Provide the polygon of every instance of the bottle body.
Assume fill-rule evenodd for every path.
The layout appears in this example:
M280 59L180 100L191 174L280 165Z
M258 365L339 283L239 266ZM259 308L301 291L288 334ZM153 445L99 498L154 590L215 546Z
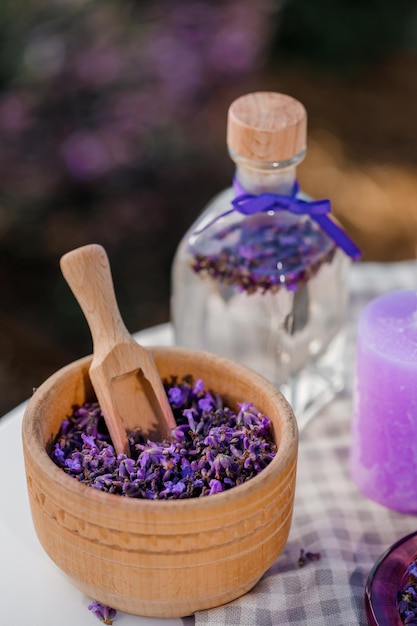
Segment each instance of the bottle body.
M279 388L292 406L301 427L344 386L344 326L348 295L348 257L306 216L295 216L286 211L269 211L247 217L229 211L234 191L229 188L214 198L180 243L173 263L171 308L176 344L211 351L236 360L261 373ZM268 177L264 172L253 174L246 166L237 171L247 190L254 193L287 191L295 178L295 168L287 168L284 173L276 171Z

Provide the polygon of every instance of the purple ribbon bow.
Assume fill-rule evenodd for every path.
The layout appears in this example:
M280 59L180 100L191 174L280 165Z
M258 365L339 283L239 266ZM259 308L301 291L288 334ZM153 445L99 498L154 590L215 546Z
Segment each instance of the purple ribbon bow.
M297 215L307 215L317 223L322 229L335 243L339 247L349 256L354 260L358 260L361 255L361 251L340 227L331 219L328 216L331 210L331 205L330 200L324 199L308 201L295 197L300 189L296 180L291 195L287 195L268 193L264 193L257 195L250 194L245 191L234 176L233 185L235 197L232 201L233 208L222 215L225 216L235 210L244 215L251 215L262 212L285 210Z

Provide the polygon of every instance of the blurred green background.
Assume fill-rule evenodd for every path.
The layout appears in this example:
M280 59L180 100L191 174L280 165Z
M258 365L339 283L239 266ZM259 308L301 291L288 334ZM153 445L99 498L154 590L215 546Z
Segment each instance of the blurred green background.
M60 273L59 258L70 249L92 242L102 243L109 255L121 314L132 332L169 320L170 266L180 238L212 196L230 183L233 170L225 145L226 109L234 98L253 90L281 91L302 100L309 114L308 156L300 168L300 183L313 197L331 196L334 213L363 250L365 260L390 261L417 257L417 4L411 0L303 0L147 1L137 0L2 0L0 4L0 284L2 293L0 309L0 415L22 401L55 369L91 351L90 333L78 305Z

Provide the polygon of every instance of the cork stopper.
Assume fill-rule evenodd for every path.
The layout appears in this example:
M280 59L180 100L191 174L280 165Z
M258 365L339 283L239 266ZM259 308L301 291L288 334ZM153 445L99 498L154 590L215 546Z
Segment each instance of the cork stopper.
M232 152L241 156L259 161L272 162L286 161L305 151L307 134L307 114L303 105L295 99L287 95L273 92L255 92L236 99L229 107L227 129L227 145Z

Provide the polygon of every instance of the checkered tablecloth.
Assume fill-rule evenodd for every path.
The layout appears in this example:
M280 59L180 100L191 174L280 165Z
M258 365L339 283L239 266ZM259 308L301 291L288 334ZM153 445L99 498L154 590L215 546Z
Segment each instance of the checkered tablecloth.
M396 540L417 529L417 517L391 511L367 499L361 495L349 477L348 468L355 340L357 318L366 302L378 295L394 289L410 288L417 289L417 262L391 264L361 264L353 268L351 278L352 295L348 327L349 338L348 345L349 382L344 393L313 419L301 433L294 514L289 540L283 552L254 589L238 600L218 608L196 613L195 624L234 626L245 625L270 626L290 624L296 626L365 626L367 622L364 610L364 587L369 572L377 558ZM321 560L308 562L301 568L297 567L301 549L321 553Z

